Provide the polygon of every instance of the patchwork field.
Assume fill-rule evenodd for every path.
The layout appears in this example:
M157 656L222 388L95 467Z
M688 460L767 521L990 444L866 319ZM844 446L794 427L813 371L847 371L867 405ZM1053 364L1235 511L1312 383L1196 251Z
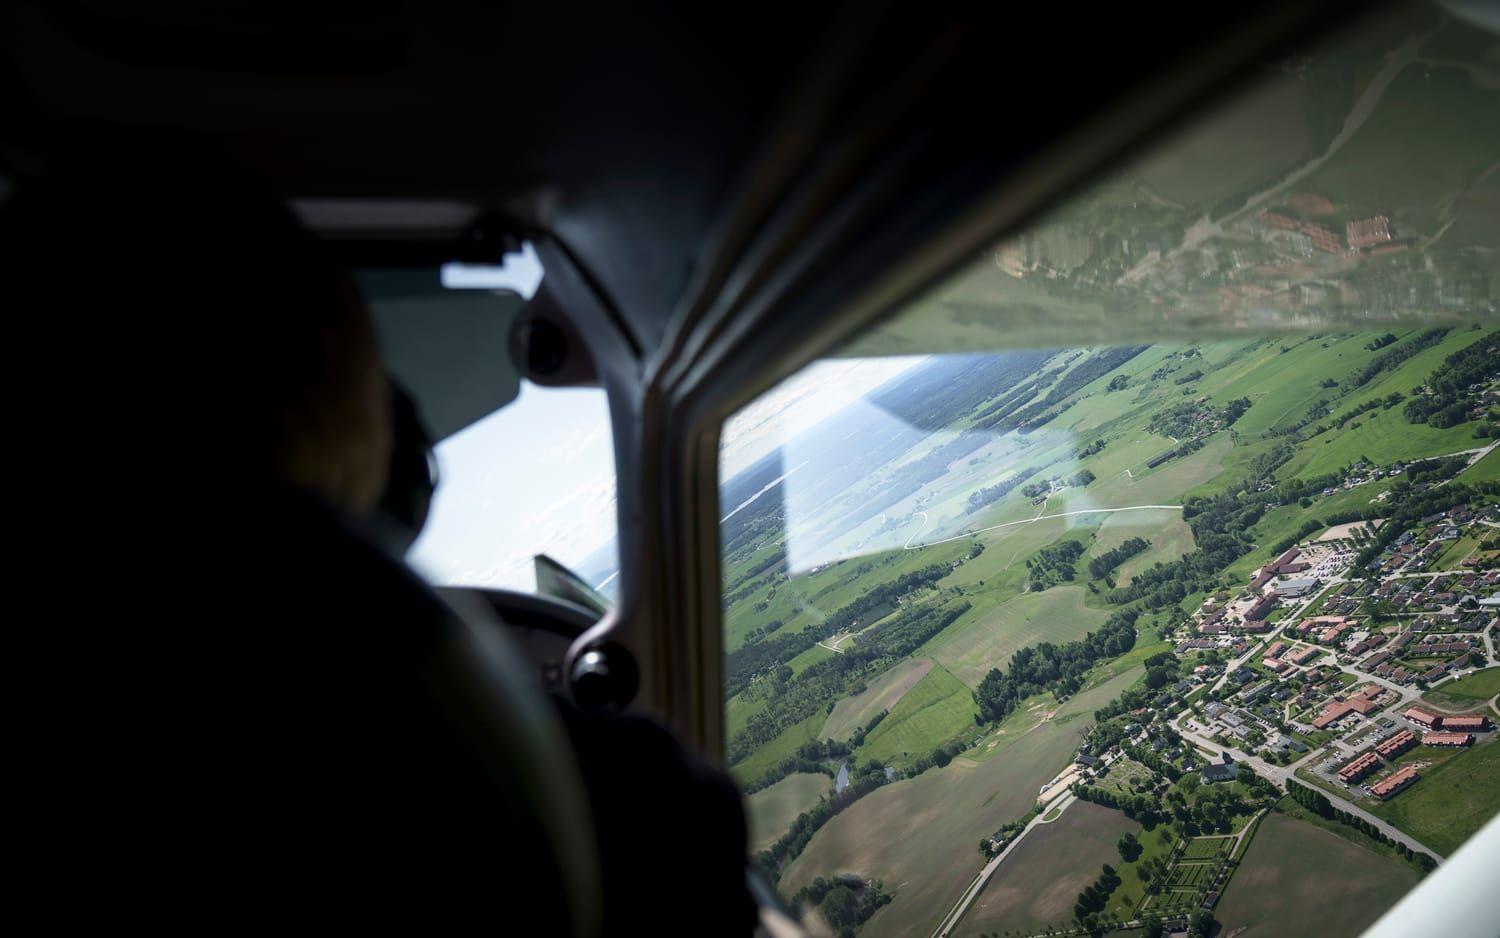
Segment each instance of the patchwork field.
M1044 706L1023 708L1000 728L1004 735L943 767L879 788L828 822L784 873L778 889L788 896L817 876L849 871L881 879L896 898L861 929L862 938L923 933L935 927L979 868L978 840L1028 812L1040 788L1068 763L1087 717L1144 673L1137 667L1071 699L1048 715Z
M1118 811L1077 800L1057 820L1034 829L1001 864L960 923L955 935L973 935L1015 931L1023 934L1072 923L1074 903L1082 889L1099 876L1102 864L1120 865L1117 841L1126 832L1140 833L1140 825ZM1139 883L1125 882L1119 891L1138 890Z
M974 728L973 716L977 710L970 689L943 668L937 666L916 682L868 737L858 753L861 758L901 764L923 755L961 731Z
M1418 882L1416 873L1407 865L1369 852L1327 831L1273 812L1264 818L1214 912L1225 934L1242 934L1247 938L1262 936L1324 938L1358 935Z
M829 715L819 735L821 739L845 740L856 729L864 725L878 713L892 709L934 666L934 661L926 658L906 659L870 683L864 692L839 701Z
M821 796L832 789L833 779L818 773L795 773L746 798L749 832L749 849L752 854L768 846L785 833L797 816L817 803Z
M1101 625L1108 617L1107 611L1087 607L1084 587L1070 585L1050 589L1040 593L1025 593L993 606L982 602L986 597L973 597L974 608L924 646L924 650L970 687L976 687L990 668L1003 667L1017 649L1042 641L1063 642L1077 639Z

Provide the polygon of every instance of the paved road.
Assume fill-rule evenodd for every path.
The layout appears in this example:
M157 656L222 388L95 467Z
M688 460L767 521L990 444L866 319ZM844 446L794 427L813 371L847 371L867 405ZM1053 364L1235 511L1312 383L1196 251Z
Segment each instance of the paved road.
M1280 788L1284 790L1289 779L1293 779L1297 768L1317 757L1316 750L1294 763L1284 766L1275 765L1231 747L1222 746L1203 734L1189 729L1184 721L1192 716L1190 711L1184 711L1176 720L1177 731L1196 745L1217 755L1227 751L1235 761L1248 763L1258 774L1271 780ZM1400 830L1355 804L1327 791L1322 792L1337 807L1370 822L1376 829L1413 850L1425 853L1440 861L1444 857ZM1299 779L1299 784L1309 785Z
M1076 800L1076 796L1068 792L1040 813L988 863L964 892L934 933L934 938L946 938L958 924L972 902L983 889L988 880L1000 865L1026 836L1039 825L1051 822L1042 820L1054 810L1064 811Z

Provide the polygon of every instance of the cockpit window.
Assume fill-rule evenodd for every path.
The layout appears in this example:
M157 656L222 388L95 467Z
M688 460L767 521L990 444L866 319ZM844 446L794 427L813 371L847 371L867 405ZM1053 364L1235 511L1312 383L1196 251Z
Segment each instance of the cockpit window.
M1428 5L1408 5L1265 71L1252 88L984 251L948 280L738 413L723 430L721 497L727 762L747 792L756 862L804 915L858 934L1029 935L1186 926L1197 932L1358 934L1500 811L1500 648L1500 314L1500 41L1493 30Z
M407 558L436 584L535 590L535 555L544 554L577 573L588 585L609 595L616 566L615 474L608 408L603 389L549 389L523 381L518 399L436 446L439 481L426 527Z

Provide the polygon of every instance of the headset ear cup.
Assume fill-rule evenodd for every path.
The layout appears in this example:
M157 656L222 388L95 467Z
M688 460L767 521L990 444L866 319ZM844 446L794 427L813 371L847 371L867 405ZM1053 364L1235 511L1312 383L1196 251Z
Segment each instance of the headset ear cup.
M420 418L415 401L397 382L391 381L391 393L393 440L387 484L380 506L383 513L399 526L409 545L416 540L425 524L437 482L436 462L432 452L431 440Z

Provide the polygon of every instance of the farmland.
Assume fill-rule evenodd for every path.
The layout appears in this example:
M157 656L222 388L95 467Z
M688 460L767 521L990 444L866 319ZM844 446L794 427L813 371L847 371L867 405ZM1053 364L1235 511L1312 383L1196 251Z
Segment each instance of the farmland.
M854 696L838 701L818 735L823 739L845 739L857 728L864 725L878 713L891 710L910 690L932 670L934 663L930 658L913 658L898 664L869 685L866 690Z
M1004 724L969 756L956 758L950 765L884 786L839 814L824 827L783 875L781 888L789 895L816 876L849 871L881 879L901 897L876 915L860 934L897 935L935 925L974 871L974 842L1002 825L1028 812L1038 791L1066 762L1077 743L1083 719L1141 676L1137 668L1112 678L1060 706L1040 701Z
M1273 813L1264 818L1214 912L1226 934L1243 928L1246 938L1261 936L1304 936L1315 938L1357 935L1418 881L1415 872L1408 866L1363 849L1312 825Z
M942 741L974 726L973 716L976 710L970 691L944 668L938 667L930 670L897 702L888 715L867 738L860 752L862 758L901 763L911 754L924 754L931 749L933 741Z
M832 779L819 773L794 773L747 798L747 819L749 826L749 842L752 853L767 846L785 831L798 814L808 809L832 788Z
M1116 811L1082 801L1069 807L1056 821L1041 826L1023 841L992 877L965 917L957 934L974 935L995 931L1028 933L1051 927L1064 927L1071 921L1073 905L1081 889L1098 876L1102 864L1120 862L1115 842L1126 832L1138 833L1141 826Z

